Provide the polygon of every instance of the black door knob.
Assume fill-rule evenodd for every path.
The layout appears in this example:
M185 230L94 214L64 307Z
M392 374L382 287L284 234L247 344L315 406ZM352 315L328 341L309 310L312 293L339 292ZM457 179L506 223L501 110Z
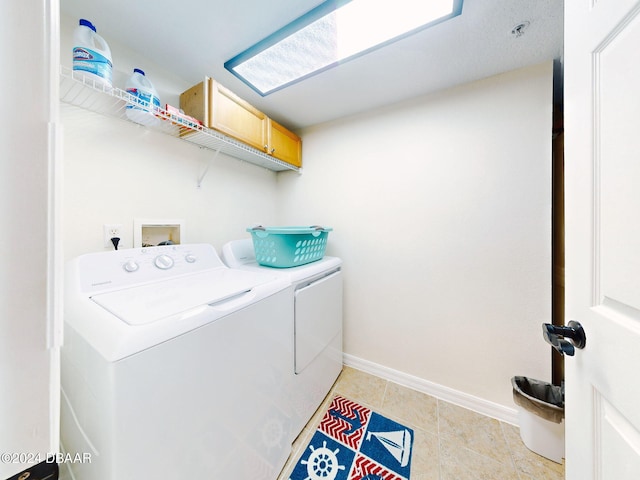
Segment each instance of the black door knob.
M543 336L544 340L554 348L561 354L571 356L575 355L575 348L583 349L586 344L586 336L583 328L579 322L571 320L566 326L561 326L544 323L542 324Z

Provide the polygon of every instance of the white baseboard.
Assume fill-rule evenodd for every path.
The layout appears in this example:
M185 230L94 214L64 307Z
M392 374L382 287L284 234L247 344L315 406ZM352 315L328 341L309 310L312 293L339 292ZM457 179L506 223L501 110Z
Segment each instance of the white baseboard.
M432 396L444 401L472 410L479 413L513 425L518 425L517 414L517 409L503 406L448 387L425 380L348 354L343 354L344 365L360 370L384 379Z

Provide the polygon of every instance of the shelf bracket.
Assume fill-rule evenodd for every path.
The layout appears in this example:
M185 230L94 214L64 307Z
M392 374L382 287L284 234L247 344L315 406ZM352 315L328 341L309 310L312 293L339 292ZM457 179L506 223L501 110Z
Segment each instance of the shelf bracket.
M220 152L221 148L219 148L215 150L215 154L209 159L204 169L200 175L198 176L197 183L197 188L201 188L201 185L203 180L208 172L210 167L215 160L218 156ZM200 147L203 148L204 150L204 147Z

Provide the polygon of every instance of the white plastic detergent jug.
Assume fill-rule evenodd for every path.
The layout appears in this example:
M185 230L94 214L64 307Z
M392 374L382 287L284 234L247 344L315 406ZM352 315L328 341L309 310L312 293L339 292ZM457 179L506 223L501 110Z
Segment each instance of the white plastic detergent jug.
M160 124L160 119L153 114L160 108L160 101L157 92L152 84L145 75L144 71L136 68L125 86L126 92L135 97L135 103L127 105L126 110L127 117L134 122L149 126Z
M73 68L74 72L78 72L85 78L93 80L95 83L110 88L112 85L112 59L109 47L103 38L96 33L96 29L90 21L80 18L79 23L74 32L73 63Z

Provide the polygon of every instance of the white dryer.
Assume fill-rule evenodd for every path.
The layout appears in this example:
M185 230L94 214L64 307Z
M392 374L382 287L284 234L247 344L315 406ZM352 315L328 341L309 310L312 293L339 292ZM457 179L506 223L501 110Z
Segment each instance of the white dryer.
M292 420L294 432L300 432L311 417L333 385L343 366L342 335L342 296L343 292L341 259L328 256L308 264L289 268L277 268L262 266L257 263L252 239L242 239L229 242L222 247L222 259L229 267L246 271L260 272L278 276L290 282L290 301L294 308L293 331L293 347L294 353L291 365L294 384L292 400L295 414Z
M292 353L290 340L293 317L287 281L264 272L232 270L223 264L211 245L197 244L122 250L84 255L70 262L66 273L65 342L62 351L62 384L61 441L64 451L90 461L68 464L68 477L77 480L123 480L201 478L247 480L276 478L290 452L290 440L293 434L288 396L292 388L289 370Z

